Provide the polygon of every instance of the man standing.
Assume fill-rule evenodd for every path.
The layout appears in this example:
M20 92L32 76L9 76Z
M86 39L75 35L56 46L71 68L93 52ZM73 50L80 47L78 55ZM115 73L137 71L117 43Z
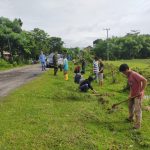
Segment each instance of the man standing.
M99 61L97 60L99 60L97 56L95 56L93 63L93 72L95 76L94 81L95 79L98 83L99 81L98 75L99 73Z
M99 61L99 85L102 86L103 86L103 77L104 65L101 59Z
M41 53L39 57L39 59L41 63L42 67L42 71L44 71L45 70L46 72L46 57L43 53L43 51L41 51Z
M85 75L85 71L86 63L84 57L82 60L82 71Z
M54 70L54 76L58 75L57 74L58 68L58 61L57 52L55 52L53 58Z
M142 76L136 72L133 71L128 68L130 67L126 64L122 64L121 66L120 64L119 71L121 72L127 76L129 85L130 86L129 103L129 107L128 105L129 111L129 116L128 121L132 122L135 114L135 118L134 127L135 129L139 129L141 126L142 114L142 110L141 106L142 102L142 99L144 95L144 90L147 84L147 80Z

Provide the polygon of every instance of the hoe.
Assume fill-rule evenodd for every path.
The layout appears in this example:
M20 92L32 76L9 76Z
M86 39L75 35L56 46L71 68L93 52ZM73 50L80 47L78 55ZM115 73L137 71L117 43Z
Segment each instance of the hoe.
M126 99L126 100L120 102L112 105L112 109L114 109L119 105L123 103L128 101L130 99ZM131 99L138 97L140 95L137 95L130 98Z

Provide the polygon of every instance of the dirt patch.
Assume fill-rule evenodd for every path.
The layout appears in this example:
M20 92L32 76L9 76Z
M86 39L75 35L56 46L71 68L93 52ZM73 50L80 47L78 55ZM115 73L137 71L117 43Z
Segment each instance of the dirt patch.
M102 97L98 98L98 103L104 105L104 104L108 104L109 102L106 98L101 96Z
M92 94L92 95L97 96L104 97L102 96L108 97L112 97L116 95L112 93L104 93L102 94Z
M145 106L144 105L143 110L150 111L150 106Z

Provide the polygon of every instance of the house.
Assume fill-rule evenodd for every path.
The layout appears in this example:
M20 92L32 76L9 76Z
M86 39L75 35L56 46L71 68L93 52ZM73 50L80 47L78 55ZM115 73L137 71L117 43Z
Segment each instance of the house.
M3 55L4 59L9 60L11 58L11 54L7 51L3 51Z

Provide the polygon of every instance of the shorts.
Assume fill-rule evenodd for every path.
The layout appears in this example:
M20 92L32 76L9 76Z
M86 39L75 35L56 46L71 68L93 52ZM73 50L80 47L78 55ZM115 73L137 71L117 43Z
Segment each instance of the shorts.
M103 73L99 73L98 77L100 81L103 81Z

